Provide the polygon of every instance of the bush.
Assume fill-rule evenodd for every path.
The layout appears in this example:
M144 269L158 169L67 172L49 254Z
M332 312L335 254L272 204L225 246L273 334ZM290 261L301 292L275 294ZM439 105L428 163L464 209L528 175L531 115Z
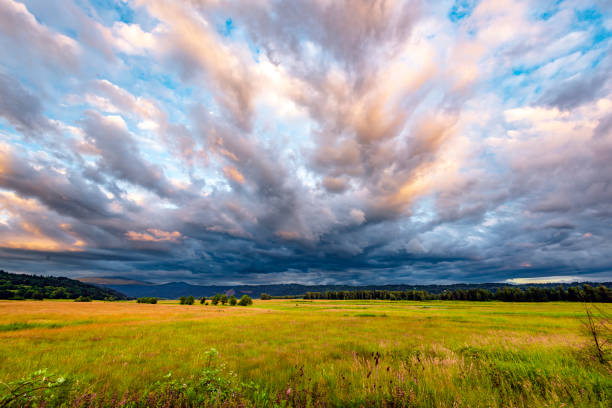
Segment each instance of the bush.
M181 305L193 305L195 301L195 298L192 296L187 297L183 296L182 295L179 299Z
M142 297L137 299L137 303L155 304L158 302L158 298L154 297Z
M212 305L217 305L219 302L221 298L222 297L218 294L217 294L211 298L211 301Z
M271 300L272 298L272 296L266 293L262 293L260 296L260 299L263 300Z
M233 295L229 298L229 302L231 306L235 306L237 303L237 298Z
M246 395L259 389L252 383L241 382L236 373L229 371L220 359L216 349L209 349L204 354L206 359L201 371L186 378L175 378L169 373L140 393L125 393L121 402L113 396L110 401L104 393L81 393L77 382L40 370L27 377L16 381L0 384L0 408L45 407L128 407L135 408L158 407L240 407L255 406L247 400Z
M76 302L90 302L93 300L90 297L86 296L80 296L73 300Z
M252 304L253 303L251 298L247 295L243 295L238 303L241 306L247 306Z
M6 384L0 389L0 407L24 407L47 406L46 401L56 401L60 402L66 399L70 387L66 387L69 383L65 377L55 375L44 370L38 370L26 378Z
M204 296L202 296L201 300L200 298L200 303L202 304L206 304L206 297Z
M227 304L228 300L228 296L225 294L223 294L220 299L220 300L223 305Z

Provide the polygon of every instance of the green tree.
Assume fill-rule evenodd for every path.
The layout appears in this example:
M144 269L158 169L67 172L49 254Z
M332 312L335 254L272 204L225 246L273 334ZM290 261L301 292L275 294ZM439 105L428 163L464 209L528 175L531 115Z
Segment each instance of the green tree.
M251 298L247 295L246 294L242 296L238 304L241 306L247 306L252 304L253 303Z
M202 296L201 300L200 298L200 303L203 304L205 304L206 300L206 297L204 296Z
M228 298L226 294L223 294L220 299L220 300L223 305L227 304L228 300Z
M142 297L137 299L137 303L156 304L158 300L156 297Z
M266 293L261 293L260 298L262 300L271 300L272 298L272 296ZM307 294L308 295L310 292L307 293ZM306 295L305 298L307 298Z
M222 297L218 294L215 294L211 299L212 306L213 305L217 305L219 302L221 298Z
M237 299L233 294L229 299L229 302L231 306L235 306L236 305L238 300Z
M43 300L44 298L44 294L38 291L33 291L32 295L32 299L39 300Z

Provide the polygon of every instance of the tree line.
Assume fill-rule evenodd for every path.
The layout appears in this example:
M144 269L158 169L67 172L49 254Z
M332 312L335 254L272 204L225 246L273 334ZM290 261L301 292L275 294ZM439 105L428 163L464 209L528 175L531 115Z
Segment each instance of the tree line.
M579 301L612 303L612 290L602 285L595 287L586 284L582 286L573 286L566 289L562 286L554 287L533 287L523 288L505 286L491 290L479 288L469 289L445 290L440 293L433 293L423 290L411 290L399 291L377 290L333 291L319 292L308 292L304 295L304 299L351 300L415 300L419 301L428 300L455 300L478 301L490 301L495 300L513 302Z
M91 285L75 280L63 277L37 276L38 275L13 274L0 270L0 299L12 299L16 300L25 299L35 299L39 300L48 299L78 299L83 302L83 299L108 300L124 300L128 298L124 295L111 289Z
M208 299L204 296L199 299L200 303L204 305L209 305L208 301L209 299L212 305L218 305L220 302L223 306L229 303L232 306L238 305L241 306L247 306L253 303L252 299L248 295L244 295L238 300L233 294L229 297L225 294L216 294ZM193 296L181 296L179 299L179 303L182 305L193 305L197 299Z

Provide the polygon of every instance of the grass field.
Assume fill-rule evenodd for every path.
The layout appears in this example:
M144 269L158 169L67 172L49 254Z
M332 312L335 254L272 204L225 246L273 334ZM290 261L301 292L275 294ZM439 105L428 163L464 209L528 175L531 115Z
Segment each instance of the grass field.
M182 306L170 301L154 305L125 302L0 301L0 382L10 382L43 368L70 379L70 391L62 397L66 404L89 406L117 406L135 404L156 383L170 383L186 392L212 393L208 403L229 406L399 406L432 407L612 407L612 377L608 369L591 357L589 339L580 327L585 307L578 303L424 302L261 300L249 307ZM201 381L202 371L214 367L215 383ZM232 393L222 394L222 387L231 387ZM612 305L600 305L609 313ZM187 406L190 397L184 397L182 404Z

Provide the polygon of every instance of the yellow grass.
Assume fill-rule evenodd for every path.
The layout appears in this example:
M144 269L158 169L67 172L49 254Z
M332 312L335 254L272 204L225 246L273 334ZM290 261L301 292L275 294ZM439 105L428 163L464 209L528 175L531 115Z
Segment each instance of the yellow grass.
M127 302L0 301L0 381L9 381L42 368L76 379L82 391L122 393L140 391L172 371L174 378L192 378L206 363L206 351L212 347L219 349L221 360L244 381L253 381L269 392L271 404L289 390L302 390L311 404L317 401L330 405L384 405L395 399L417 406L566 406L612 406L612 382L609 371L590 358L588 337L582 331L580 319L584 314L584 306L577 303L419 302L258 300L250 307L179 305L174 302L162 302L156 305ZM612 306L601 305L610 313Z

